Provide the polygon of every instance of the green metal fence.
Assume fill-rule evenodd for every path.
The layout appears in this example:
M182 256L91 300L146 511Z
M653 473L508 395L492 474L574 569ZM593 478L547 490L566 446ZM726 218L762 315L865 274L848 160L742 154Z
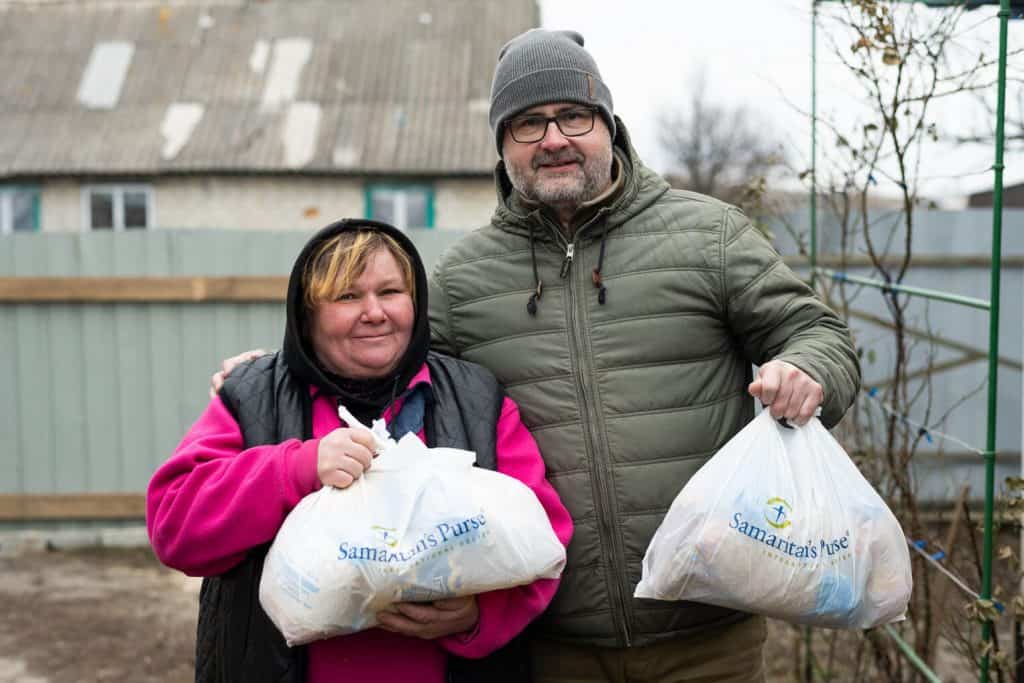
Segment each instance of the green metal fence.
M211 230L160 230L116 233L47 234L41 233L8 235L0 239L0 276L25 295L0 295L0 495L134 493L143 492L153 471L169 454L206 405L209 377L223 358L253 347L278 348L284 329L283 282L309 233ZM464 234L457 231L410 231L429 268L444 249ZM271 283L271 288L216 288L237 280Z
M840 281L849 281L876 288L886 293L893 292L982 309L989 311L988 388L986 443L984 452L985 474L984 539L982 585L978 596L980 600L990 600L992 595L993 523L995 467L1000 296L1005 102L1008 23L1011 15L1011 0L995 2L980 0L895 0L906 2L918 1L932 7L973 7L986 4L999 4L999 43L996 122L992 227L992 243L990 300L986 301L895 283L879 282L817 267L817 45L818 4L830 0L812 0L812 79L811 112L812 121L810 218L811 222L810 259L812 285L819 275ZM885 631L896 643L899 649L928 681L939 681L938 677L892 627L886 627ZM991 639L993 624L987 619L982 626L983 652L978 680L986 683L989 678L990 658L988 645Z

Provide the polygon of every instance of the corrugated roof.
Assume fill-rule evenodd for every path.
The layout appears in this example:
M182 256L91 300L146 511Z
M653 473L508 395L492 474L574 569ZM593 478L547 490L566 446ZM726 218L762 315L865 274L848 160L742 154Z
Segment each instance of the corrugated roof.
M540 22L536 0L166 0L160 3L143 0L0 1L0 176L103 174L151 174L165 172L298 172L355 174L489 174L496 154L487 123L487 101L496 52L509 38ZM130 63L118 90L117 78L130 51Z

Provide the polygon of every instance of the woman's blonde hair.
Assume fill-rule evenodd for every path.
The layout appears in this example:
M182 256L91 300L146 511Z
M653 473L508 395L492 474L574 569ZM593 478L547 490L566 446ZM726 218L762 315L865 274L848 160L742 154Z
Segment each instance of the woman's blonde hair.
M310 312L320 303L336 300L364 271L373 255L380 249L386 249L395 258L415 307L416 299L414 267L410 256L393 237L382 232L367 230L349 230L331 237L318 246L304 269L303 275L304 305Z

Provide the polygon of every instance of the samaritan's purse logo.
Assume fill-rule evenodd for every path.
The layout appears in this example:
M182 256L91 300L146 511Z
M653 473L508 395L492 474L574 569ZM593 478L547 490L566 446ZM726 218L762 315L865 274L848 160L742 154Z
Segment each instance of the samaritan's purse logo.
M765 519L770 526L776 529L784 529L792 525L789 516L792 509L789 503L781 497L774 497L767 500L766 504L768 508L765 513Z
M381 542L388 547L393 547L397 546L399 539L397 535L397 529L373 525L370 529L375 532Z
M791 540L796 531L791 519L792 507L786 500L780 497L773 497L765 501L762 515L768 527L758 526L762 523L749 517L757 514L752 512L744 519L745 510L734 511L728 525L732 529L756 542L763 544L787 557L802 560L826 560L839 554L839 559L849 558L851 543L849 531L838 537L809 538L802 543ZM806 518L801 520L801 526L815 527L815 523L806 523ZM818 533L813 528L810 533Z

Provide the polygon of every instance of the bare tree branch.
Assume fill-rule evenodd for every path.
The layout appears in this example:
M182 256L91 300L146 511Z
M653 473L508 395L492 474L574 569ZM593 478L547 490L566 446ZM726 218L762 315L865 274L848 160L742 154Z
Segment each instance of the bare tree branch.
M753 182L758 183L784 164L782 147L772 141L772 136L766 133L768 126L746 107L725 105L714 102L709 94L706 75L701 70L688 83L689 100L684 106L662 113L658 119L658 138L662 147L671 157L677 185L739 204Z

